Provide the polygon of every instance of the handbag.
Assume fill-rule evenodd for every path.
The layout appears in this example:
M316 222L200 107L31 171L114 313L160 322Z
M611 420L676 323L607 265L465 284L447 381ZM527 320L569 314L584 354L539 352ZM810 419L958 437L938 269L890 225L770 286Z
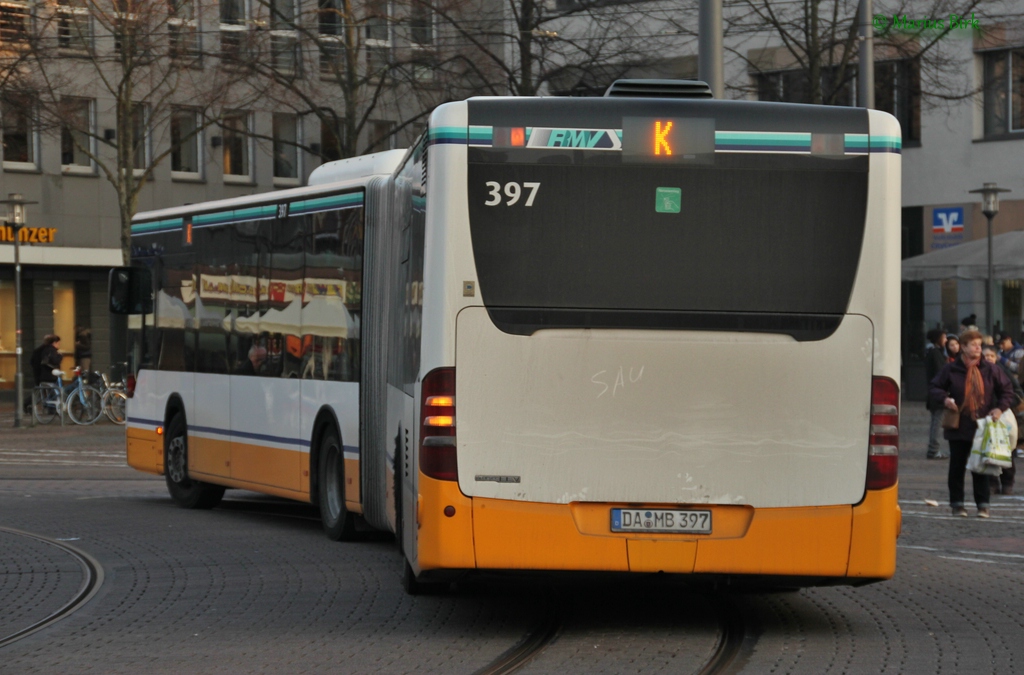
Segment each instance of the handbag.
M941 422L941 427L944 429L959 429L960 414L961 414L959 409L955 411L947 408L943 408L943 416Z

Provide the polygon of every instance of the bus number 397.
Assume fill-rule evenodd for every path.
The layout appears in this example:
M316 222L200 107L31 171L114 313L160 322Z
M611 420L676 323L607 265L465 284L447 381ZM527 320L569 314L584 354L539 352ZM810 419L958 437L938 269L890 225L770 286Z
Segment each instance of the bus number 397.
M512 206L519 202L522 195L523 188L529 189L530 192L525 202L525 207L532 207L541 182L524 182L521 187L518 182L510 182L505 184L504 189L504 193L508 200L505 206ZM489 189L489 199L483 203L487 206L494 206L498 205L502 202L501 183L494 181L489 181L485 184Z

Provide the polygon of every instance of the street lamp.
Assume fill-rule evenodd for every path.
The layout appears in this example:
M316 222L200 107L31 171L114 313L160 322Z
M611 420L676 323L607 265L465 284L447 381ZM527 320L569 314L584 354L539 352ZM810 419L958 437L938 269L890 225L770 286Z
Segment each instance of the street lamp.
M985 182L982 187L968 192L982 194L982 211L987 219L988 228L987 232L988 250L987 284L986 289L986 318L989 334L994 336L993 303L994 296L993 265L993 243L992 222L999 209L998 194L1005 192L1010 192L1011 190L998 187L996 183Z
M20 229L26 225L25 210L26 205L39 203L24 200L21 194L11 192L7 200L0 200L0 204L5 204L9 207L5 224L13 229L15 273L15 345L16 375L15 379L16 393L14 427L22 426L23 404L23 386L21 308L21 276L20 253Z

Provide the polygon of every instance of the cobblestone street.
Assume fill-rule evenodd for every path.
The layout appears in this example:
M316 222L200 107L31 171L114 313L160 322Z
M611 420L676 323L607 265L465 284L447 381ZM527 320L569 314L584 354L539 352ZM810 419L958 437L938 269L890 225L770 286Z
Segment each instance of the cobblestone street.
M96 560L104 576L95 596L75 612L26 637L0 645L0 673L476 672L519 642L547 615L557 614L561 626L555 638L519 673L698 672L716 647L722 603L736 606L746 626L743 644L725 673L1010 673L1024 670L1024 498L994 496L992 519L952 518L947 505L945 461L924 460L927 416L921 403L907 402L903 410L900 478L903 525L896 578L861 588L820 588L791 593L725 593L676 579L605 577L479 578L446 595L411 597L402 591L400 558L390 537L372 536L355 543L334 543L323 537L314 508L239 491L230 491L222 506L207 512L181 510L171 503L161 479L140 474L123 465L123 428L108 424L11 430L9 409L0 414L0 608L0 640L53 613L77 593L87 573L75 550ZM69 547L64 549L10 530L40 535Z

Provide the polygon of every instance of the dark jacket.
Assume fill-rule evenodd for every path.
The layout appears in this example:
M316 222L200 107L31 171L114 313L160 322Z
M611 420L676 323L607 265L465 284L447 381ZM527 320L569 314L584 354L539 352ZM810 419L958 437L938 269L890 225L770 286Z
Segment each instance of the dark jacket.
M74 355L76 362L84 358L91 358L92 354L91 349L91 334L86 331L81 331L76 335Z
M1000 361L997 364L1007 377L1013 388L1015 397L1015 401L1012 408L1016 409L1024 400L1024 389L1017 378L1017 374L1011 371L1007 365Z
M934 345L927 348L925 355L926 382L930 383L949 362L944 349ZM927 410L940 410L943 408L941 401L937 407L933 405L930 399L926 403Z
M56 377L52 375L52 370L60 367L62 358L58 350L52 345L42 345L33 352L30 362L33 372L33 376L36 383L56 382Z
M1012 384L1002 369L989 363L982 358L978 366L985 388L984 403L979 415L984 416L993 409L1005 410L1012 407L1015 397ZM959 356L955 361L946 365L931 382L928 403L942 408L945 398L952 397L959 408L963 405L967 368ZM966 410L961 413L958 429L946 429L943 436L948 440L973 440L977 424Z

